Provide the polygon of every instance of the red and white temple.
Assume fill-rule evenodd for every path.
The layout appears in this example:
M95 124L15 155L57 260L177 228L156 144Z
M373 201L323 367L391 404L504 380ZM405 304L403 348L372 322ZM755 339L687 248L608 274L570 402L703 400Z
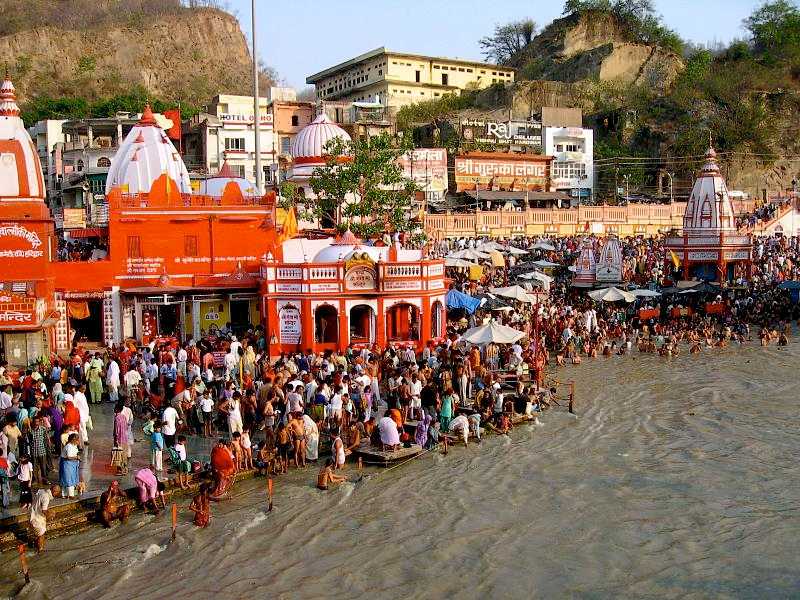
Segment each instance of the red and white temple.
M36 150L20 118L11 81L6 79L0 88L0 358L21 367L53 353L67 353L74 340L108 346L132 339L143 343L155 338L195 339L228 325L235 331L262 325L272 354L298 349L343 349L352 344L410 344L420 347L445 334L444 298L446 291L443 261L429 258L420 250L373 246L347 233L339 238L304 239L290 223L278 227L274 193L252 195L253 187L224 168L197 193L193 192L181 157L146 107L139 123L130 132L112 160L106 195L109 209L108 254L103 260L59 262L53 219L46 204L42 170ZM342 133L320 118L299 134L307 154L296 167L297 174L309 175L308 166L321 164L325 140Z
M720 171L715 150L711 147L706 154L705 163L695 182L684 214L683 229L680 235L668 236L665 242L666 251L665 262L669 270L673 254L678 258L682 267L682 275L685 280L695 278L710 281L729 281L735 278L738 265L740 273L749 268L752 258L752 235L740 233L737 229L734 210L725 181Z

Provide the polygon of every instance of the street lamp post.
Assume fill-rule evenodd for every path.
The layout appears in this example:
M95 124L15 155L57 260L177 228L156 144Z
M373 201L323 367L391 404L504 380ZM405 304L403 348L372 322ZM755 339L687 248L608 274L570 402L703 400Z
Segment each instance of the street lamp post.
M673 181L674 173L670 172L666 172L666 174L669 178L670 188L670 204L674 204L673 187Z
M260 115L259 80L257 46L256 5L256 0L251 0L252 53L253 73L254 117L253 118L255 143L254 147L255 153L255 183L257 195L261 195L263 189L262 184L263 175L261 166L260 137Z

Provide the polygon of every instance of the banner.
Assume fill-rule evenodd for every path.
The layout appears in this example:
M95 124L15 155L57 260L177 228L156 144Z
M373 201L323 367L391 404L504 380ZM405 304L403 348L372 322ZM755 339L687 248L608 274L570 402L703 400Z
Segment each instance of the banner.
M446 192L448 185L447 160L447 151L443 148L424 148L407 152L398 159L398 165L402 168L405 177L414 181L420 189L430 191Z
M492 153L470 153L455 157L455 174L457 191L475 190L477 185L482 189L545 191L548 186L548 167L550 160L544 157L529 156L524 154Z

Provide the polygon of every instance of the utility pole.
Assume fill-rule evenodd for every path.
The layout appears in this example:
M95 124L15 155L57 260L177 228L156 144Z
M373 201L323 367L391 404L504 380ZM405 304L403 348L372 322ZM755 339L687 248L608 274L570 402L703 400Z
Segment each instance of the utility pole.
M670 186L670 204L674 204L673 185L673 181L674 173L670 172L666 172L666 174L669 178Z
M256 6L256 0L251 0L252 51L253 71L254 116L253 116L255 144L254 146L255 154L255 181L256 193L260 196L263 192L263 174L261 165L260 136L260 118L259 75L257 45Z

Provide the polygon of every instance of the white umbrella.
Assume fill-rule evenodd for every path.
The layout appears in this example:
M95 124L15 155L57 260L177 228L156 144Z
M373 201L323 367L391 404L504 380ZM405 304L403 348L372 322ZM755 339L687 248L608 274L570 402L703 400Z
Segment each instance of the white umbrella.
M635 296L631 293L619 289L615 287L611 287L602 289L589 292L588 294L593 300L598 301L611 302L624 301L629 303L635 301Z
M528 251L524 250L511 246L506 249L505 252L509 254L516 255L524 255L528 254Z
M630 291L634 296L639 297L660 297L662 294L658 292L647 289L635 289Z
M532 246L532 249L538 249L548 251L554 251L555 247L548 243L544 242L538 242Z
M469 260L481 260L486 259L491 257L488 253L483 252L473 249L469 248L462 250L451 253L446 258L457 258Z
M522 302L531 303L535 303L536 299L528 294L527 291L518 285L501 288L496 288L492 289L492 293L496 295L517 300Z
M473 344L480 345L491 343L501 343L508 344L516 342L525 337L525 333L509 327L499 324L492 320L487 324L467 330L463 335L463 339L468 342Z
M502 251L506 248L504 246L496 242L492 241L488 241L478 245L475 249L479 251L485 252L498 251Z
M560 264L545 260L536 260L538 261L533 261L531 264L538 266L541 268L552 268L561 266Z
M445 258L445 267L452 267L467 268L475 266L479 266L478 264L461 258Z

